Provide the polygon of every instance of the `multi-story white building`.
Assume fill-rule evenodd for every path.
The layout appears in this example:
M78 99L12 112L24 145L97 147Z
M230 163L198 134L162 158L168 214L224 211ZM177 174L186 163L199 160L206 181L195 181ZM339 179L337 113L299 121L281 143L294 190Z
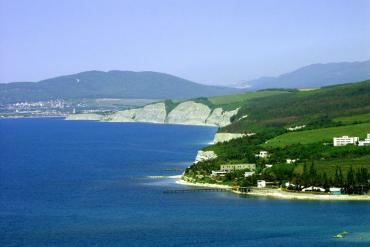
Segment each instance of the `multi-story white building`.
M358 141L359 141L359 137L341 136L343 137L334 137L333 140L333 145L336 146L344 146L350 144L357 145Z
M256 166L255 164L227 164L225 165L221 165L220 170L222 171L226 171L228 172L238 170L248 169L255 172Z
M226 164L221 166L219 171L212 171L212 176L224 176L228 173L233 171L240 170L248 169L252 172L256 170L256 165L254 164Z

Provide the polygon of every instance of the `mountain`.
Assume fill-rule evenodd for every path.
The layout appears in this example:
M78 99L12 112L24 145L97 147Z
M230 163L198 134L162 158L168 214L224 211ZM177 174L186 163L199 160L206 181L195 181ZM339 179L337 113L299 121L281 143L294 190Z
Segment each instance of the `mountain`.
M277 88L313 88L330 85L351 82L355 82L370 79L370 60L362 62L345 62L337 63L315 64L309 65L298 69L292 72L283 74L276 77L262 77L258 79L252 80L242 83L238 87L247 87L250 89Z
M10 103L24 101L41 101L57 99L106 98L126 98L161 99L180 99L219 95L229 94L239 92L240 90L232 88L203 85L171 75L157 72L145 72L119 71L118 70L105 72L101 71L90 71L48 79L37 82L17 82L4 84L0 84L0 103Z

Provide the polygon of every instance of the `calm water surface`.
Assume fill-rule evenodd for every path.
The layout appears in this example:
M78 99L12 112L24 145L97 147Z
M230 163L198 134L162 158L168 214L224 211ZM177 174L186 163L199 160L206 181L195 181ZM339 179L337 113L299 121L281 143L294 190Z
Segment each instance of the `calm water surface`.
M229 193L203 193L163 194L164 189L185 188L171 179L146 179L146 175L174 175L182 172L172 170L186 167L193 160L197 150L212 140L215 128L131 123L106 123L82 121L64 121L60 119L2 119L0 126L0 246L302 246L370 246L370 202L319 202L276 200L250 197L242 197ZM346 239L333 239L332 235L345 230L351 233Z

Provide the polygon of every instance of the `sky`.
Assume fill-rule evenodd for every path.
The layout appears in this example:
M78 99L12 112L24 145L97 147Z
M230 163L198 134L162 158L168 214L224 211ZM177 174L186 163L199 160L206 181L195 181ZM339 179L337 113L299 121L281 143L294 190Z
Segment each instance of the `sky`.
M116 70L155 71L168 73L201 83L223 85L236 83L264 76L275 76L309 64L348 61L362 61L370 59L370 0L322 0L318 1L306 0L297 1L293 0L222 0L100 0L0 0L0 82L27 81L36 81L56 76L76 73L88 70Z

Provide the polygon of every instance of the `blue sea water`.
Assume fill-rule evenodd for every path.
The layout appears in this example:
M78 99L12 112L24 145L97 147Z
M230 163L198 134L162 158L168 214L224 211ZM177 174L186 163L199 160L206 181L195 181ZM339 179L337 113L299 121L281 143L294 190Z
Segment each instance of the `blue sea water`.
M264 198L244 197L224 192L167 194L163 190L186 187L175 183L173 179L147 179L147 175L174 175L182 172L170 170L186 167L195 156L197 150L212 140L215 128L204 127L126 123L107 123L83 121L65 121L61 119L2 119L0 123L0 246L302 246L370 246L370 202L333 202L276 200ZM333 239L332 235L345 230L351 233L345 239Z

